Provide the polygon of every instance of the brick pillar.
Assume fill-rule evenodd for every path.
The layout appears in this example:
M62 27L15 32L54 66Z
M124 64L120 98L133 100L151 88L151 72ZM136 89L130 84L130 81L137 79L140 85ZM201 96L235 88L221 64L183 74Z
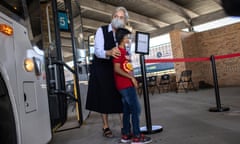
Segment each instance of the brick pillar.
M181 35L181 31L179 30L175 30L170 32L171 46L172 48L173 58L184 58L183 43L182 45ZM186 65L185 62L178 62L176 63L175 61L174 66L176 74L176 81L178 80L181 73L181 71L185 70L186 69Z

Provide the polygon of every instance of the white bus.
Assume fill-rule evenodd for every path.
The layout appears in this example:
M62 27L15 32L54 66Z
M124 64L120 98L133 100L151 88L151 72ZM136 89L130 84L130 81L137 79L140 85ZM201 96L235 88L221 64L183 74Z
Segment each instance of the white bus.
M52 139L50 116L46 80L44 57L44 53L38 48L34 48L30 40L28 29L29 17L26 17L26 8L33 2L38 2L35 0L1 0L0 3L0 144L46 144Z

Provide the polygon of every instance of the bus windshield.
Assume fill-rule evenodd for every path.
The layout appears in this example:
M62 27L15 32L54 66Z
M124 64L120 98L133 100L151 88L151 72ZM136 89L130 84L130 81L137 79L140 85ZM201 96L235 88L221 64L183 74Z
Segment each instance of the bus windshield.
M22 0L1 0L0 3L3 7L4 8L8 10L8 11L7 11L4 11L8 14L6 15L12 15L8 12L9 10L10 11L16 15L24 19L24 14Z
M41 16L40 1L36 0L0 0L0 8L3 13L15 20L26 27L28 31L29 37L31 41L32 42L37 45L40 49L42 49L41 32Z

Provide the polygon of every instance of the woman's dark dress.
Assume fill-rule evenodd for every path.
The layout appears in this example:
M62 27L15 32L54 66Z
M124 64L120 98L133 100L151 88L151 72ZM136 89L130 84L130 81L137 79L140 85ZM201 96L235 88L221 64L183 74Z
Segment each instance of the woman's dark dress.
M114 75L113 64L112 59L104 59L98 58L94 55L94 59L90 67L90 76L88 85L88 89L86 105L86 109L97 112L106 114L115 113L122 113L122 105L121 98L120 94L116 88L115 84ZM112 31L108 33L108 26L103 26L102 28L105 42L104 44L105 50L109 50L114 47L115 47L115 44Z

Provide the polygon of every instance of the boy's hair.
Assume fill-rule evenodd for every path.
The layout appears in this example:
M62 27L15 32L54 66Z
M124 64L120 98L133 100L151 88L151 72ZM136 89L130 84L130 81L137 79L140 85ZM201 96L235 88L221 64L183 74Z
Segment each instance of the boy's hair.
M125 36L129 34L130 34L132 33L128 30L124 28L118 28L116 31L116 36L115 34L116 38L116 42L119 44L120 44L124 37Z

